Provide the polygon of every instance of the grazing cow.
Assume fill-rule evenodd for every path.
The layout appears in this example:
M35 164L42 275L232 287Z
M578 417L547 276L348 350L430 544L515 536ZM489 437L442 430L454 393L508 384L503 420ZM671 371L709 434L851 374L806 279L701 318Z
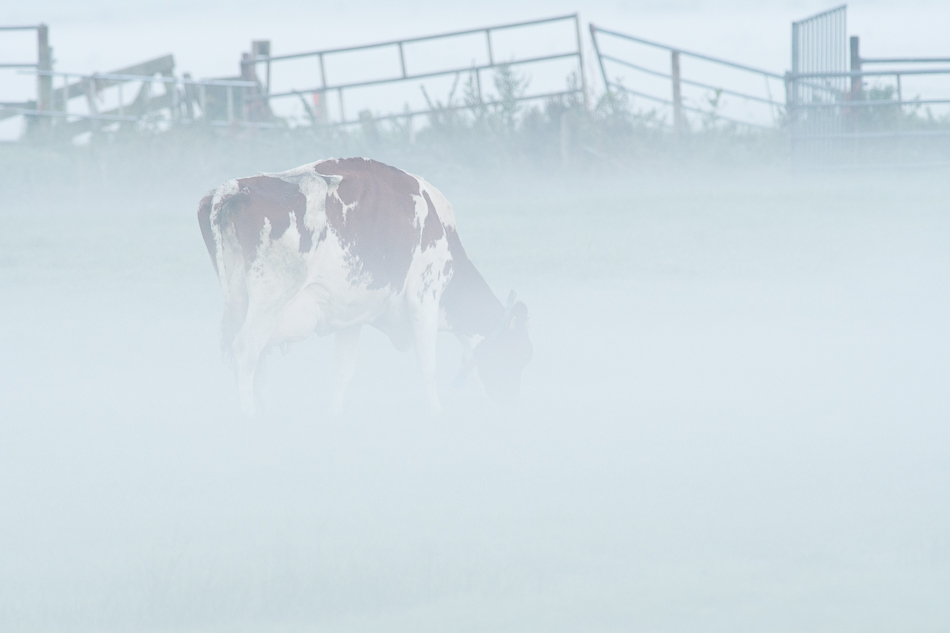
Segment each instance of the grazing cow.
M385 332L398 350L416 349L430 408L437 413L439 402L435 384L436 340L439 329L455 333L468 351L457 382L475 367L489 396L503 403L512 404L519 391L521 372L533 353L527 330L527 308L511 294L506 307L497 299L469 259L459 239L451 205L437 189L419 177L366 158L323 160L283 172L230 180L207 195L199 204L198 221L224 296L223 347L234 363L242 409L249 415L255 411L255 388L266 350L279 346L285 351L290 344L316 334L336 333L334 364L336 409L355 368L355 350L361 326L369 324Z

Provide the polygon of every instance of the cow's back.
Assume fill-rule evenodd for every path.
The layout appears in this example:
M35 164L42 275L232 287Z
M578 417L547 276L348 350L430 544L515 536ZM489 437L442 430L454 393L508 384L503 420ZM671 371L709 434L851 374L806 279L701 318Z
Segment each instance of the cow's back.
M322 160L313 166L318 174L343 177L336 190L327 197L326 206L327 225L349 255L351 263L371 289L388 288L398 290L404 288L413 260L422 242L432 234L442 235L441 222L421 179L393 167L371 160L360 158Z

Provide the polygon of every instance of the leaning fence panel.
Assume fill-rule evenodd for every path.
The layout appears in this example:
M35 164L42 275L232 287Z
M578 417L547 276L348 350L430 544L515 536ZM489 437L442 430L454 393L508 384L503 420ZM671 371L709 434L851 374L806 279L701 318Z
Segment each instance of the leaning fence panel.
M782 76L776 73L599 27L591 24L590 30L602 79L607 91L620 91L632 97L636 110L658 115L661 121L678 132L694 129L734 125L746 128L766 128L778 126L783 116Z

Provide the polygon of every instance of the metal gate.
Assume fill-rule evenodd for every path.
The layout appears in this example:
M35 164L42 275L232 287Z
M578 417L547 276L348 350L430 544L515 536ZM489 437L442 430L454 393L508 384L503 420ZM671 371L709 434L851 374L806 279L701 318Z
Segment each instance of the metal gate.
M842 110L849 98L848 47L846 18L847 4L792 23L791 71L787 76L787 111L793 164L823 164L835 161L836 141L845 131Z

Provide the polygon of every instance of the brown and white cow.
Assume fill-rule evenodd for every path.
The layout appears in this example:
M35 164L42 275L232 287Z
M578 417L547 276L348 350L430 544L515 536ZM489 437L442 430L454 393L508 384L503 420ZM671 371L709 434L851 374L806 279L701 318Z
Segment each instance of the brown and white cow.
M453 331L468 350L460 379L475 366L489 396L509 405L518 395L521 373L533 353L526 326L527 308L510 294L507 307L497 299L469 259L459 239L451 205L437 189L419 177L367 158L330 159L283 172L230 180L211 192L200 203L197 220L224 293L223 348L233 359L242 409L248 414L255 412L255 378L268 348L284 348L313 334L336 334L334 406L338 408L355 367L355 350L361 326L371 325L385 332L398 350L415 349L423 375L428 402L434 413L440 409L435 383L437 331Z

